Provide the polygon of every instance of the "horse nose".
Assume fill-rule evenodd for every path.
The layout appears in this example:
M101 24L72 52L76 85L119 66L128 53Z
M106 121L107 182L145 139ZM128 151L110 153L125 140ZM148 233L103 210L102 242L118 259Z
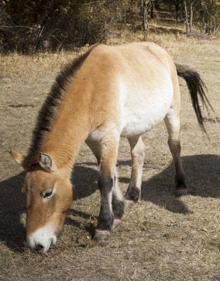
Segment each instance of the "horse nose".
M51 245L55 245L57 239L56 235L48 226L44 226L44 227L37 229L34 233L28 234L27 232L27 244L31 249L40 250L41 252L46 253L49 249Z
M36 244L35 246L35 250L40 252L41 251L45 250L44 249L44 246L39 243L40 244Z

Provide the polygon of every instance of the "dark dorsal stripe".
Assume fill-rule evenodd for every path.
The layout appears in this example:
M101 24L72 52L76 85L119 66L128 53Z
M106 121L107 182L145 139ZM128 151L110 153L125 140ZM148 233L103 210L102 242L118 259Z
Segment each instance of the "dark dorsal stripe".
M95 45L88 50L88 51L74 59L70 64L66 65L62 71L60 72L55 81L48 96L47 97L38 115L37 121L32 137L32 141L26 161L28 166L35 160L36 156L34 155L38 155L40 151L39 151L43 138L51 129L52 122L56 114L56 110L58 106L62 101L65 94L65 88L69 80L75 75L96 45Z

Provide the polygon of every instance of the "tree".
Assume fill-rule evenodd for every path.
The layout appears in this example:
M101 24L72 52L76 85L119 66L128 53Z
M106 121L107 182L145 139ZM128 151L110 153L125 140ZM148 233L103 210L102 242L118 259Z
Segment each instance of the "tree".
M200 16L202 21L203 27L204 32L208 34L215 34L219 28L220 24L220 1L216 0L201 0L201 11Z
M148 20L148 5L150 1L151 0L141 0L141 7L142 21L144 36L144 40L148 39L147 38L148 31L149 27Z

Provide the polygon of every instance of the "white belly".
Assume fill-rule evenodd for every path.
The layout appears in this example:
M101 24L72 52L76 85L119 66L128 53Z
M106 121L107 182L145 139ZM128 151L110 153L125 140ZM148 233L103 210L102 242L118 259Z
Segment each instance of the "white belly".
M160 79L160 86L154 87L151 84L151 89L145 85L141 85L141 83L134 85L133 82L133 87L129 87L129 84L120 82L118 85L118 99L116 103L117 105L115 109L120 119L117 125L109 120L101 126L89 134L88 140L91 141L100 142L104 138L111 132L110 136L112 137L113 133L120 134L123 136L127 137L140 135L148 131L157 124L164 119L172 104L173 94L173 89L171 79L166 76ZM119 129L118 124L121 124Z
M122 131L121 135L128 137L141 134L149 130L161 121L163 120L172 104L173 92L172 84L169 78L168 80L164 81L163 86L162 85L156 89L150 90L149 94L147 90L139 88L139 89L136 93L128 94L127 98L125 98L123 106L121 108L122 112L121 116L122 120ZM122 94L126 96L125 92Z

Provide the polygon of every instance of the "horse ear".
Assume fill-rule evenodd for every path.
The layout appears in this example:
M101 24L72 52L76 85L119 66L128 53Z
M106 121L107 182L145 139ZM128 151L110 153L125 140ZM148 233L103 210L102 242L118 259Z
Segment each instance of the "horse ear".
M24 161L25 163L24 159L25 161L25 156L21 153L13 149L12 148L9 152L11 155L15 160L18 164L20 164L25 170Z
M40 157L38 162L41 168L47 171L51 172L55 170L55 164L51 156L47 154L43 153L40 153Z

